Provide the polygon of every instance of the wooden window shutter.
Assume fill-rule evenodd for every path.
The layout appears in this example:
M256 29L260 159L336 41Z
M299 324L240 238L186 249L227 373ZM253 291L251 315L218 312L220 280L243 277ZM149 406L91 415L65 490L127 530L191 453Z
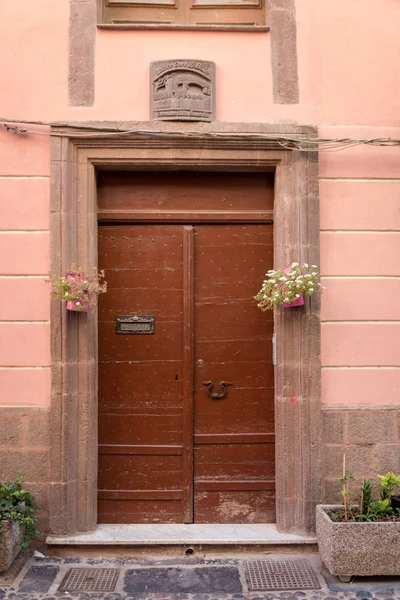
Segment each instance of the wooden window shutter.
M114 24L159 25L192 25L255 26L265 26L265 0L103 0L102 22Z

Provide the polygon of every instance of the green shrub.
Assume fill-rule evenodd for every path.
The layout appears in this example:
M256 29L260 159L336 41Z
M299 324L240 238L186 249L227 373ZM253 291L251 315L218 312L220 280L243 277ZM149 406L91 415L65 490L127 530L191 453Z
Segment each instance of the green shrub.
M22 489L23 476L19 475L16 480L0 484L0 535L1 533L1 522L5 520L10 520L14 522L18 522L22 527L23 533L23 538L20 545L25 548L29 546L33 538L40 534L36 529L36 525L37 519L34 517L35 503L33 496L29 491Z

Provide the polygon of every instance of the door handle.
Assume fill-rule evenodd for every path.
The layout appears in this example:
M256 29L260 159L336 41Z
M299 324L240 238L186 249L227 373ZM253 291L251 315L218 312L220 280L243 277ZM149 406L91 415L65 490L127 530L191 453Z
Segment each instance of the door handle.
M220 391L212 391L215 385L212 381L208 381L206 382L202 382L202 386L203 385L207 386L207 392L210 397L215 400L223 399L225 396L227 391L226 387L232 385L232 383L228 382L221 382L216 385L219 385Z

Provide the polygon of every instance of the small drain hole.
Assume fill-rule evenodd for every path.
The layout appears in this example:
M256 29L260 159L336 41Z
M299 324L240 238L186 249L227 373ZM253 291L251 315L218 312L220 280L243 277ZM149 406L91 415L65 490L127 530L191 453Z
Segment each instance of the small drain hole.
M186 557L187 556L192 556L194 553L194 549L192 548L187 548L184 553Z

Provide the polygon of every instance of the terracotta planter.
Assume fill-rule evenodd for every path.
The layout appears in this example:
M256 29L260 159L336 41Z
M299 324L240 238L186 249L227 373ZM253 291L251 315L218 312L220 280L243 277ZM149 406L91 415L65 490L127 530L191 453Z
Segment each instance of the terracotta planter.
M6 571L9 568L21 549L20 543L23 536L23 532L19 523L7 520L1 521L0 540L0 572Z
M326 511L342 507L335 505L318 505L316 513L316 528L320 555L322 560L330 572L344 581L348 581L352 576L398 576L400 572L400 522L335 522L331 520Z
M283 303L283 305L282 306L286 308L291 307L301 306L304 305L304 297L301 295L299 298L291 302L287 303Z

